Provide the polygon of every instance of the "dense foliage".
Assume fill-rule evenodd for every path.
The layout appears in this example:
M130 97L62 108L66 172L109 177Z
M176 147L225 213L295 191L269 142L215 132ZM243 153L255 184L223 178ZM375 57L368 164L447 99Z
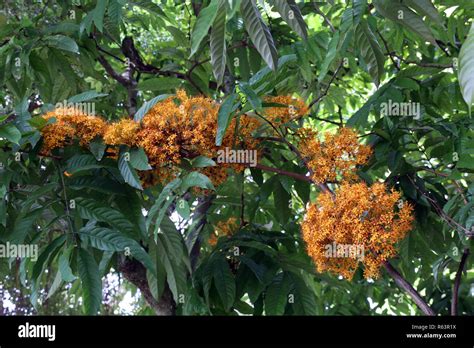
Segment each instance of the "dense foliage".
M474 91L474 6L471 0L346 0L310 1L276 0L159 0L60 0L27 2L11 0L0 9L0 74L2 111L0 121L0 245L37 245L39 258L0 257L0 313L15 314L123 313L120 303L133 301L129 314L233 315L474 314L473 264L469 252L474 234L474 136L471 113ZM334 244L363 246L364 259L328 255L323 252ZM221 150L252 156L243 161L221 160Z

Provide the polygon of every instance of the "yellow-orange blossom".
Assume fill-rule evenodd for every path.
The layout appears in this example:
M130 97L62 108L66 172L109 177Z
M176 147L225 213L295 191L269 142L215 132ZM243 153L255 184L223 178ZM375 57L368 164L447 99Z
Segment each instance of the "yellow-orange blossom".
M262 121L247 115L241 115L238 121L233 117L220 147L215 145L219 104L211 99L202 96L190 97L180 89L176 95L159 102L146 113L141 123L128 119L124 119L108 125L102 118L79 113L74 109L57 109L42 116L48 120L55 117L56 122L47 125L41 131L44 138L42 152L47 153L54 149L63 147L78 139L82 146L87 146L94 138L102 137L105 144L113 146L126 145L130 147L143 147L154 170L140 173L145 185L152 185L158 182L165 182L175 175L183 159L191 159L198 156L215 158L219 149L227 148L240 148L248 150L258 150L259 141L251 135L262 125ZM282 104L288 107L267 107L264 113L269 121L280 124L302 115L308 111L302 101L287 96L265 97L266 102ZM209 176L214 185L218 185L226 180L228 167L241 172L246 165L238 163L220 163L219 166L203 168L199 170Z
M384 184L377 184L369 188L364 183L349 184L358 178L354 173L356 166L366 163L371 153L371 148L358 143L356 132L343 127L335 135L325 134L324 142L317 138L317 133L309 129L300 129L300 150L313 174L312 179L316 182L343 181L334 198L329 194L321 194L315 204L310 205L302 225L303 237L307 245L307 250L320 272L331 271L351 279L358 264L357 260L349 258L328 258L325 253L327 245L333 243L362 245L365 251L364 264L366 277L376 277L383 262L396 254L395 243L402 239L410 228L413 219L410 206L406 204L396 213L394 207L400 196L397 192L387 193ZM112 146L125 145L132 147L143 147L155 171L141 172L142 179L148 184L168 180L176 171L183 158L191 158L201 155L213 158L219 148L215 144L217 125L218 104L206 97L189 97L181 90L176 95L156 104L144 117L141 124L130 119L108 124L101 118L84 114L72 109L58 109L48 113L43 117L48 120L54 117L57 121L42 128L43 142L42 153L68 145L76 138L82 146L87 146L94 138L102 137L105 143ZM261 121L243 114L240 119L238 137L234 137L237 122L233 119L224 138L222 147L239 146L248 149L256 149L259 143L251 134L262 125ZM265 109L264 116L277 126L288 122L305 114L307 109L302 102L288 97L266 97L267 102L285 104L290 107L270 107ZM245 167L240 164L222 164L218 166L201 169L217 185L225 181L229 166L240 172Z

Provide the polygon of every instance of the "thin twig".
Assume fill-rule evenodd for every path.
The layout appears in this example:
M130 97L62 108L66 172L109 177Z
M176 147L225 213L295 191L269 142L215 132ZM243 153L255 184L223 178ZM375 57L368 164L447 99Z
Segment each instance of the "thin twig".
M311 109L315 104L319 102L327 95L330 88L332 84L335 80L340 70L343 66L343 62L341 62L332 76L327 86L323 92L315 99L309 103L308 108Z
M469 248L466 248L463 253L455 278L453 289L451 307L451 315L454 316L458 315L458 299L459 289L463 272L466 264L466 262L470 252Z

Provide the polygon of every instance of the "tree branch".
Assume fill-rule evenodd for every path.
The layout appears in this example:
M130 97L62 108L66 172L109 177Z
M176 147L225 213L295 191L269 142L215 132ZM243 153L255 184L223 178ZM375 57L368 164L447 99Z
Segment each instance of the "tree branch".
M272 172L294 178L298 180L305 181L310 183L314 183L310 177L300 174L292 172L290 172L277 168L267 166L260 164L256 164L255 168L266 171L271 172ZM250 163L246 165L250 167Z
M451 315L453 316L457 316L458 314L458 299L459 289L463 272L466 264L466 262L470 252L469 248L466 248L463 253L455 278L453 289L451 307Z
M394 280L396 284L410 296L425 315L431 316L435 316L436 314L434 311L424 300L408 281L406 281L400 273L387 261L386 261L384 265L385 269Z

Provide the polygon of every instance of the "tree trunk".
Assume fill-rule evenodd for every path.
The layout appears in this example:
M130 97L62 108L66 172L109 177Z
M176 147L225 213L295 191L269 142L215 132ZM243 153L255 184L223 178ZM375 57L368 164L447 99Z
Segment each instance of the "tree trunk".
M162 316L170 316L175 315L176 306L170 289L166 286L165 290L159 301L154 298L150 290L147 279L145 267L138 261L130 259L125 259L120 263L119 270L123 275L123 276L140 290L149 306L154 310L157 315Z

